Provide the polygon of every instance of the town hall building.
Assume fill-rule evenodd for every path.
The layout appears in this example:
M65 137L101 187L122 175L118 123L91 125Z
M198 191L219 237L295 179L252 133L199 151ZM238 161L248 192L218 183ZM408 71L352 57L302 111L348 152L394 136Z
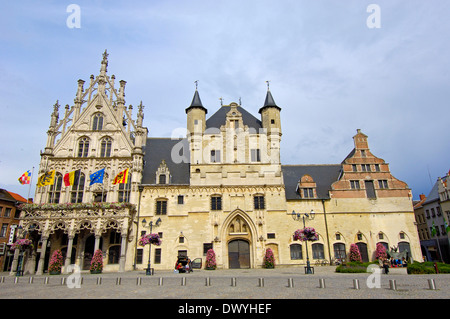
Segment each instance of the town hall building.
M54 171L54 183L37 187L34 203L23 207L21 219L23 234L34 241L34 249L24 256L25 272L41 274L47 271L50 256L55 249L62 249L66 268L74 264L87 271L95 249L101 249L103 253L104 271L125 271L148 268L149 252L151 267L157 270L173 269L178 256L187 256L192 260L200 258L204 266L207 250L214 249L218 268L258 268L263 266L263 258L268 247L273 251L277 268L304 265L308 256L311 263L320 262L329 264L337 259L347 259L351 243L357 245L364 261L374 261L377 242L408 253L409 258L421 260L419 240L415 223L411 191L407 184L395 178L384 160L375 156L369 147L368 138L359 128L353 137L354 147L342 162L325 165L281 165L280 144L282 137L281 106L277 105L269 88L256 117L235 102L209 110L202 102L197 88L190 104L179 109L186 114L186 136L179 138L149 138L147 128L143 126L144 106L142 102L137 106L137 114L133 117L133 107L125 105L125 81L120 81L117 89L114 75L107 75L108 53L104 52L99 76L91 76L89 84L85 89L85 81L79 79L74 105L66 105L63 113L58 102L53 106L45 149L41 153L39 176ZM294 232L305 224L319 232L318 240L307 244L293 239ZM139 238L151 232L159 234L161 245L139 246ZM116 175L128 168L128 177L125 183L113 184ZM77 171L70 185L66 187L64 175ZM102 183L93 180L93 174L104 169Z

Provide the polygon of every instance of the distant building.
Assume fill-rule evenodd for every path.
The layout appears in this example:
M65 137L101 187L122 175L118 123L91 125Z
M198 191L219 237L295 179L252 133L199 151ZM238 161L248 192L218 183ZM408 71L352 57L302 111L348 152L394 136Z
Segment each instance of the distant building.
M450 262L450 256L449 235L447 229L447 225L449 225L450 210L449 189L447 185L448 173L446 177L440 178L436 181L427 197L421 196L421 201L414 206L415 213L423 256L429 261L442 261L448 263Z
M13 259L14 252L10 248L11 244L13 243L17 236L19 221L21 210L18 208L20 204L27 203L26 199L16 193L10 192L4 189L0 189L0 227L1 225L0 234L0 266L2 271L10 271Z
M74 106L65 106L63 118L59 120L59 103L55 104L51 118L46 147L41 156L39 175L55 171L54 184L36 188L36 203L46 205L29 205L24 208L22 224L37 244L26 260L26 272L41 274L48 268L48 256L56 249L63 249L65 265L74 264L87 270L95 249L103 250L105 271L122 271L147 268L149 248L138 246L138 239L149 232L158 233L162 241L161 246L152 246L151 267L157 269L173 269L178 256L188 256L192 259L201 258L204 264L207 250L214 249L218 268L262 268L265 249L272 248L277 266L294 266L305 264L307 253L313 265L317 261L329 263L337 258L346 259L351 243L357 243L364 260L373 260L377 242L409 253L409 257L420 261L422 257L414 217L411 192L407 184L395 178L384 160L373 155L368 143L368 137L359 130L353 138L355 147L342 162L328 165L282 165L280 159L280 143L282 135L281 110L268 89L257 118L235 102L220 107L209 117L196 89L190 105L186 108L187 134L181 138L148 138L147 128L143 127L144 107L141 102L134 120L131 106L125 107L125 81L120 81L119 89L115 89L115 77L106 75L107 55L105 50L98 77L92 76L88 88L84 89L84 81L79 80ZM308 244L293 240L295 230L303 228L303 223L292 218L293 211L301 214L314 212L315 219L306 219L305 225L317 229L319 240ZM130 176L126 184L112 184L115 177L128 167ZM94 174L103 168L105 173L103 182L90 185ZM64 186L64 175L76 171L72 185Z

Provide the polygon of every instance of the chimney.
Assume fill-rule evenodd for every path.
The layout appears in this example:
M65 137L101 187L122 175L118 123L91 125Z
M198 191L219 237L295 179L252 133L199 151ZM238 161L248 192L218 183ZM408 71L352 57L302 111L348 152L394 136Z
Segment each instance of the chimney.
M421 201L425 200L426 198L427 197L423 194L420 194L419 196Z

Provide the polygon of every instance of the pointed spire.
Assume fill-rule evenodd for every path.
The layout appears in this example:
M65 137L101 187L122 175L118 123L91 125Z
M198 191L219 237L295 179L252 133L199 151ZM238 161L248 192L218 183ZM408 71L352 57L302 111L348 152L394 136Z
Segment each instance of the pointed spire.
M260 108L259 112L260 114L263 110L264 109L268 107L274 107L281 111L281 108L276 104L272 95L270 91L269 84L270 81L266 81L267 85L267 92L265 100L263 107Z
M194 94L193 100L192 101L190 107L203 107L198 91L196 90Z
M186 114L190 109L195 108L199 108L204 110L206 115L207 111L207 109L203 106L197 89L198 87L198 81L195 81L196 88L195 91L194 96L192 100L191 104L186 110Z
M275 102L271 93L270 90L268 90L266 95L265 104L264 102L264 107L278 107Z

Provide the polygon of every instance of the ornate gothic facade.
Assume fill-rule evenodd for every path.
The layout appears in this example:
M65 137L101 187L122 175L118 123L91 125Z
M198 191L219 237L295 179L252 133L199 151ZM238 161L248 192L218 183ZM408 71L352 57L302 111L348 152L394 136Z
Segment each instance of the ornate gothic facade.
M191 259L200 258L205 262L206 251L214 248L219 268L262 268L265 249L272 248L278 266L297 266L306 263L306 248L311 261L345 258L352 243L357 244L364 259L373 261L376 244L408 250L410 258L421 260L420 248L414 220L411 191L405 183L393 177L386 162L371 153L367 137L359 129L353 138L355 146L342 163L326 165L282 165L280 161L281 110L268 89L258 119L237 103L222 106L209 117L196 89L190 107L185 109L187 120L187 135L183 138L147 138L147 128L143 127L144 107L140 102L135 120L132 113L133 106L125 107L125 81L119 81L119 88L115 89L115 77L107 75L108 59L105 51L98 77L91 76L89 86L85 89L83 80L79 80L74 105L65 107L63 119L59 120L60 104L56 102L51 118L46 147L41 156L39 175L55 169L55 184L36 188L35 204L25 207L21 221L26 235L37 244L25 257L26 272L42 274L47 269L49 256L56 249L62 249L65 256L65 265L75 264L87 270L94 251L100 248L103 252L105 271L122 271L146 268L149 250L138 245L138 238L149 231L149 220L153 226L152 232L160 235L163 244L153 247L151 262L154 269L172 269L178 255L188 255ZM304 225L291 217L296 213L313 213L314 219L306 219L306 226L315 227L320 239L307 246L293 239L293 233ZM117 174L128 167L131 172L127 183L113 185L112 181ZM90 175L104 167L105 171L103 182L90 185ZM64 186L63 175L76 170L80 171L73 185ZM157 218L161 223L156 227Z

